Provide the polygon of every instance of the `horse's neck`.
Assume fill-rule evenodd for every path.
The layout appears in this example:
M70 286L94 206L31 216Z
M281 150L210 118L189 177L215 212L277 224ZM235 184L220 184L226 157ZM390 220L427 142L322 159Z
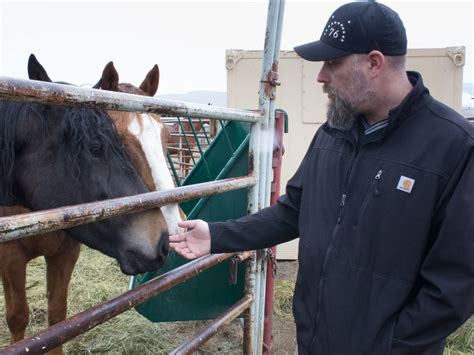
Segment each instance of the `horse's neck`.
M65 252L71 248L76 246L79 243L75 240L66 236L65 232L60 230L61 231L55 231L10 241L4 244L0 244L0 257L4 262L8 260L12 257L21 258L24 260L28 261L39 256L49 256L59 254ZM32 212L31 210L19 205L12 206L0 206L0 217L3 217L17 215ZM2 266L0 262L0 268Z

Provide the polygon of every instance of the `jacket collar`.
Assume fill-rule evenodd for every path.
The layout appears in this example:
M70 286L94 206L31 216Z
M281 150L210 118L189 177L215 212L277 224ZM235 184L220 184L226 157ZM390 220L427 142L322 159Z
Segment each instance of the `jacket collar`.
M401 103L390 111L388 116L389 124L384 135L385 135L391 130L398 126L419 110L425 106L430 97L428 89L424 86L421 74L413 71L408 71L407 74L410 81L413 87L409 94L404 99ZM351 131L343 131L330 127L327 122L323 124L322 129L329 134L335 137L344 138L351 140L353 140L353 135ZM357 122L353 125L357 127Z

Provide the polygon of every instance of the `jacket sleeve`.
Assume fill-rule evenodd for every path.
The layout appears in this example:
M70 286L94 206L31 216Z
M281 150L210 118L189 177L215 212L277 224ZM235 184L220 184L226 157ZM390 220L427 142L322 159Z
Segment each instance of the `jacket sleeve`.
M303 191L304 172L313 144L314 138L303 160L294 176L288 182L286 188L286 194L281 196L275 205L263 209L254 214L248 215L236 220L231 220L224 222L217 222L209 223L211 238L211 253L230 252L259 249L273 246L297 238L298 234L298 226L301 198Z
M421 265L419 279L421 286L415 297L399 314L393 338L391 355L419 354L428 349L432 348L464 323L474 312L474 151L472 145L463 158L448 182L432 227L433 243Z

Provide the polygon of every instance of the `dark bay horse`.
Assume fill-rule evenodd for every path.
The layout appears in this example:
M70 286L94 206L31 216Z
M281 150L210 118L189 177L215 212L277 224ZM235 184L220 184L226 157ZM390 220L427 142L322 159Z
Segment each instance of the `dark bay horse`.
M119 129L108 114L99 110L72 108L16 102L0 101L0 216L12 215L25 212L132 195L152 190L136 169L137 159L132 153L127 151L128 143L120 139ZM34 258L44 254L47 265L48 321L50 325L65 319L67 308L67 290L71 275L79 254L81 242L116 259L123 273L135 274L158 269L163 263L168 252L168 230L160 208L142 213L113 218L105 221L72 228L66 232L59 231L0 244L0 268L5 294L7 323L11 333L11 341L15 342L23 338L29 318L25 287L26 263ZM29 77L34 80L51 81L45 70L32 54L28 64ZM52 352L63 353L59 347Z

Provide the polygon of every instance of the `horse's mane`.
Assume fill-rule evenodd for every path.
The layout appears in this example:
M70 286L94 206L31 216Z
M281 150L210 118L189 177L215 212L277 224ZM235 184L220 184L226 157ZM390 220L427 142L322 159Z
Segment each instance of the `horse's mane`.
M5 206L11 205L13 201L13 172L15 156L14 144L15 130L16 126L15 121L16 116L12 114L12 111L21 110L21 106L14 110L13 108L14 104L3 101L0 101L0 172L1 176L0 191L0 205Z
M113 123L109 116L103 111L85 108L57 107L21 102L10 102L0 101L0 171L2 175L0 186L0 205L11 205L14 201L14 180L13 171L15 159L15 138L18 120L22 117L29 119L38 119L43 128L43 133L48 131L46 115L56 115L55 120L60 127L61 136L59 138L57 154L64 160L65 165L68 169L69 178L78 180L86 167L84 164L80 164L81 160L101 159L103 163L110 166L106 158L113 154L118 157L123 167L131 171L133 170L130 158L123 143L119 138Z

